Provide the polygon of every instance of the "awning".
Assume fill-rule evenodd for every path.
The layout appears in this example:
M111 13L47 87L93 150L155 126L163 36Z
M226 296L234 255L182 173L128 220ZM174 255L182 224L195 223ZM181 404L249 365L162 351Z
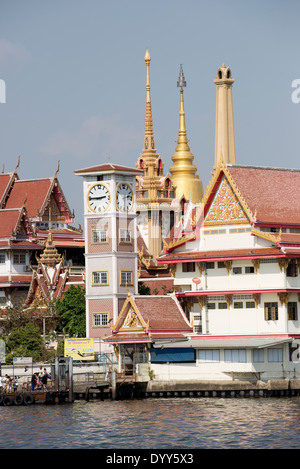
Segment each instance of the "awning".
M212 349L237 348L261 348L270 347L286 343L290 343L294 340L292 337L284 338L248 338L219 338L206 338L206 337L202 339L194 339L190 338L186 343L186 341L178 342L171 342L162 344L161 342L155 342L153 345L154 348L168 347L177 348Z

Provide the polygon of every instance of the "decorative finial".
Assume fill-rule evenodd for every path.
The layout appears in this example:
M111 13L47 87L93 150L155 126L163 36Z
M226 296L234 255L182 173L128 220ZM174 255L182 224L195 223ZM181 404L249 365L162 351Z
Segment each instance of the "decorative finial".
M55 178L59 172L60 168L60 160L58 160L58 165L57 169L55 173Z
M151 58L148 50L147 50L144 58L145 62L150 62L151 60Z
M183 71L182 64L180 66L180 70L179 77L177 83L177 87L186 87L186 83Z

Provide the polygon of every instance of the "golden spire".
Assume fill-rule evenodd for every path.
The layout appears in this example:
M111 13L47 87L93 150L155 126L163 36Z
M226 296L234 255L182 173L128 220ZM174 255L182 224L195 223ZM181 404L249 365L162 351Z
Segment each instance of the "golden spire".
M49 224L48 237L46 243L45 248L39 259L41 263L53 268L57 264L62 261L62 257L58 252L54 244L53 243L52 231L51 222L51 209L49 206Z
M144 58L146 65L147 72L146 85L146 108L145 127L144 146L143 150L143 154L150 152L156 152L155 147L153 128L152 111L151 107L150 84L150 64L151 58L148 50L147 50Z
M215 166L217 166L222 154L223 160L225 164L236 164L236 156L235 143L234 124L233 105L232 92L233 80L230 68L223 64L218 70L214 82L216 86L216 106L215 129Z
M181 64L179 78L177 84L180 88L180 108L179 129L176 149L172 157L173 165L170 169L173 184L176 186L176 198L180 200L183 196L186 201L190 201L195 204L200 202L203 196L202 182L197 174L197 167L193 164L194 156L190 149L188 142L185 119L185 115L183 93L183 89L186 85L186 83L183 72L182 66Z

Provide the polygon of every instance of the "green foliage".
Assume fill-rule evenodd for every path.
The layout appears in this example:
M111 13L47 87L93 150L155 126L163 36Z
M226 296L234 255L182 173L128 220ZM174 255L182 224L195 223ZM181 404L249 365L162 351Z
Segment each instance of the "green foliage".
M151 289L143 283L139 283L138 286L138 293L141 295L151 295Z
M39 328L35 326L32 322L28 322L24 327L20 328L14 328L11 332L9 336L6 340L6 364L12 363L13 357L21 357L23 356L28 357L32 357L34 362L48 360L50 356L46 349L42 336L41 337Z
M57 329L58 331L66 333L70 337L85 337L86 333L86 312L85 293L85 289L78 286L71 285L64 295L62 299L57 301L56 305L56 309L59 316L59 323Z

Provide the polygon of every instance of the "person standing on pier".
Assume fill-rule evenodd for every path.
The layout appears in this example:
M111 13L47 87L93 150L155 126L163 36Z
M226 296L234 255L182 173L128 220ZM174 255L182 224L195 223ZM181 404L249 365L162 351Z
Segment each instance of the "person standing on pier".
M31 382L31 389L33 392L37 383L37 373L35 373L32 375Z

